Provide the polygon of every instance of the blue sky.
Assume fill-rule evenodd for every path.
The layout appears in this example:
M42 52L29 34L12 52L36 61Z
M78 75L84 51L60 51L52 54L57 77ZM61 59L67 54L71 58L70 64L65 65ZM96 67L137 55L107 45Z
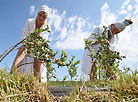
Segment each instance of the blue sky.
M83 39L88 37L95 27L99 25L106 25L110 24L119 20L122 20L126 18L131 18L134 22L132 26L127 27L124 31L119 34L119 39L116 45L116 50L121 52L121 55L126 55L127 58L121 62L120 69L122 66L129 67L133 70L137 69L138 63L138 47L137 49L138 41L138 29L137 31L138 25L138 0L82 0L2 0L0 4L0 23L1 21L0 29L0 33L1 37L0 42L0 54L1 54L7 49L21 40L22 32L25 22L28 18L31 18L36 16L37 9L42 5L44 4L49 6L51 10L51 12L48 19L48 23L49 23L52 29L49 39L51 40L51 45L50 45L54 51L59 51L59 53L63 50L68 51L66 52L70 55L68 56L74 55L76 56L75 60L81 60L84 46L84 41ZM0 67L4 67L6 65L10 68L17 52L18 51L13 51L4 59L2 63L0 63ZM63 76L68 75L68 71L65 68L61 69L57 69L56 73L60 80ZM82 75L81 69L81 65L80 63L78 70L79 77L81 75Z

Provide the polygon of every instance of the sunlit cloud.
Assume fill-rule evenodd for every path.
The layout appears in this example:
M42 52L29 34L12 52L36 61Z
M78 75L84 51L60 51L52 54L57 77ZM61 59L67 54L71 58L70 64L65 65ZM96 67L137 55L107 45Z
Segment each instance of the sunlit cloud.
M34 15L35 11L35 6L33 4L30 8L30 15Z
M114 22L115 21L116 21L117 16L115 16L117 15L111 12L107 2L101 7L101 25L108 25Z
M120 15L123 14L127 14L127 11L125 10L121 10L119 13Z
M132 9L132 5L128 5L127 8L128 11L131 11Z
M125 0L122 6L121 5L121 9L125 9L130 2L130 0Z
M83 49L84 47L84 38L87 38L90 34L90 29L92 29L92 23L91 25L88 21L88 18L85 19L81 17L76 16L70 17L66 17L66 11L64 11L61 13L57 12L59 11L55 9L51 9L52 12L51 13L49 17L49 21L48 22L53 30L51 33L51 38L50 36L51 43L52 41L54 42L53 45L54 48L63 49Z

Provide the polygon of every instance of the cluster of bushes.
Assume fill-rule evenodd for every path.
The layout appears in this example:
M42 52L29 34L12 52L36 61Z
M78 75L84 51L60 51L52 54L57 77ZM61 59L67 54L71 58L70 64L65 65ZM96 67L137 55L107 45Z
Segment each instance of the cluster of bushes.
M109 48L105 43L103 39L106 39L106 26L105 29L102 34L104 35L102 37L98 36L94 34L93 34L97 39L100 42L101 46L98 52L96 53L92 53L89 55L91 58L91 62L94 63L94 62L93 58L98 60L99 65L97 71L99 71L98 75L99 77L95 83L94 83L90 81L85 82L84 80L79 81L79 83L77 83L73 81L71 81L71 83L65 83L66 77L63 79L63 83L59 83L62 84L69 84L68 86L74 87L73 92L71 92L69 96L62 97L62 101L72 102L79 101L90 102L88 101L97 102L105 102L109 101L113 102L128 101L138 101L138 80L137 71L132 71L128 69L127 70L127 71L131 71L133 73L125 73L118 69L119 63L126 56L122 56L116 51L109 51ZM55 100L55 97L51 95L47 89L47 84L41 83L40 84L39 79L35 78L32 73L28 75L21 73L19 73L15 70L12 74L7 72L6 69L0 69L0 101L29 101L33 102L37 101L44 102L51 102ZM47 29L43 29L37 30L33 33L32 33L24 39L4 52L0 57L0 62L12 51L20 44L22 43L26 44L27 49L34 55L34 57L42 61L46 64L48 71L48 78L50 78L50 73L54 78L54 71L56 71L56 69L51 65L56 64L58 68L61 67L66 67L68 70L71 80L77 75L77 66L80 62L80 60L74 61L75 56L71 56L73 57L67 61L68 56L66 52L62 51L61 55L57 58L56 56L58 52L53 52L53 51L49 46L49 41L45 41L42 37L39 36L39 33L45 30L49 31L48 27ZM87 91L87 87L106 87L113 89L114 90L102 91L95 91L93 90ZM94 51L90 47L93 42L88 40L89 39L85 39L85 45L86 45L85 49L89 50L90 52ZM116 80L108 80L114 72L118 77L119 78ZM107 72L103 73L101 73L104 69L108 70L108 74L107 76ZM48 81L48 85L49 85L53 82ZM85 87L85 90L82 90L82 87ZM102 86L101 86L101 82L102 82ZM27 50L26 53L28 53Z

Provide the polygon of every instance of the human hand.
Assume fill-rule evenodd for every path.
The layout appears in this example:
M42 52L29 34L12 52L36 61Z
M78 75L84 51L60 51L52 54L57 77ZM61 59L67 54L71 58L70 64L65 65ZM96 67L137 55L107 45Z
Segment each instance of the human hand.
M107 40L105 39L104 41L107 46L111 45L109 44L109 40Z

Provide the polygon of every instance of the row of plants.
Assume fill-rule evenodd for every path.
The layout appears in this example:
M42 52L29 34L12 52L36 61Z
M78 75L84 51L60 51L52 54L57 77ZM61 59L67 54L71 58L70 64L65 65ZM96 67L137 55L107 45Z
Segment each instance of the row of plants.
M71 92L69 96L65 96L58 100L60 101L73 102L79 101L88 102L90 101L95 102L105 102L112 101L110 102L134 101L138 101L138 84L137 71L132 71L128 68L124 68L124 72L118 68L119 64L119 62L126 56L121 56L119 52L110 50L105 41L105 39L108 40L106 36L106 27L104 27L104 30L101 37L95 34L92 35L99 41L101 45L98 52L97 53L90 47L93 42L88 40L89 39L85 39L85 49L86 49L90 52L91 62L93 64L95 58L99 65L97 69L92 69L97 71L97 81L95 82L91 82L90 80L86 81L81 79L77 79L80 81L74 81L72 80L77 74L77 70L78 66L76 66L80 63L80 59L75 62L74 61L75 55L74 57L73 55L71 59L68 59L68 54L64 51L62 51L61 55L57 58L58 52L53 52L49 45L49 41L47 41L40 36L40 32L47 30L48 32L49 30L48 26L46 29L41 29L37 30L33 33L32 33L24 39L4 52L0 57L0 62L12 51L18 46L22 43L26 45L27 51L26 49L26 54L31 53L35 56L33 57L36 58L44 62L48 70L48 79L55 76L54 72L57 70L53 65L57 65L57 68L67 68L70 77L72 81L66 81L67 77L65 76L62 81L55 81L55 82L48 80L48 81L47 85L45 84L39 82L39 79L35 78L32 74L27 75L22 73L18 73L16 69L12 74L6 71L6 69L0 69L0 101L29 101L33 102L38 101L46 102L44 101L50 102L55 101L56 97L52 96L47 89L47 86L52 86L58 83L59 83L59 86L69 86L73 87L73 92ZM88 86L89 87L111 87L112 90L104 91L95 91L93 90L87 91ZM116 79L109 80L109 79L113 74L114 72L118 77L117 81ZM86 89L82 91L82 87ZM94 52L96 53L91 53Z
M75 62L74 63L75 56L70 56L73 58L69 59L68 58L68 54L64 51L62 49L62 52L60 56L57 56L58 52L59 51L54 52L50 47L49 45L49 41L44 39L40 36L40 33L44 31L50 32L49 29L48 25L46 29L38 29L33 33L30 34L24 39L15 45L11 47L2 54L1 54L0 58L0 62L12 51L18 46L22 44L23 44L26 46L25 53L28 54L33 54L33 57L40 60L41 61L46 65L48 71L47 75L48 80L52 77L56 77L54 73L57 69L52 65L57 65L57 68L67 68L71 81L73 78L73 77L77 76L77 70L78 66L77 66L80 62L80 60L78 60ZM91 54L87 55L91 57L91 61L90 61L93 65L94 63L98 64L98 68L92 67L92 71L93 70L97 72L98 71L100 72L96 74L99 76L99 80L102 79L107 79L111 77L112 75L116 74L119 69L118 70L119 62L126 56L121 56L119 52L110 50L110 49L106 41L107 40L109 40L107 36L107 28L103 26L104 27L104 31L102 32L102 36L96 34L92 34L99 43L100 41L100 46L98 52L94 52L96 51L90 47L93 43L93 41L88 39L85 39L85 49L89 51L90 53ZM65 76L63 80L67 80ZM31 64L29 63L24 63L27 64ZM105 73L102 73L103 72Z

